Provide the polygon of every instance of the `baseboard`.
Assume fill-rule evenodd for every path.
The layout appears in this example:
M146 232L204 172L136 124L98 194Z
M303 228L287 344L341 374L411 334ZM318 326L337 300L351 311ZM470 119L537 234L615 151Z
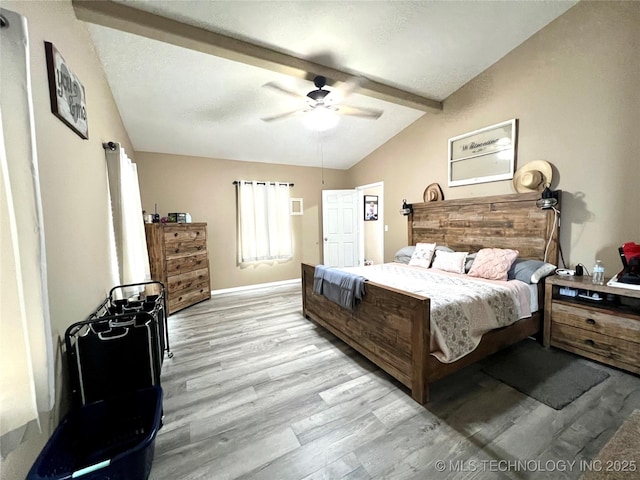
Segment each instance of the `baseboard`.
M280 286L293 284L301 282L301 278L296 278L287 280L258 284L249 285L229 288L226 289L212 290L211 293L212 296L223 294L255 289L266 288L270 288Z

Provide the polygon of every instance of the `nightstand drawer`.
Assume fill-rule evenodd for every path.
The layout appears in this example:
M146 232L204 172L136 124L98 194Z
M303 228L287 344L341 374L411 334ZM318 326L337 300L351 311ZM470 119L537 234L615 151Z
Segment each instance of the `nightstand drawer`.
M555 337L556 324L562 324L582 329L587 331L636 342L640 344L640 320L633 318L629 318L619 315L613 315L594 309L586 307L570 305L558 302L552 303L552 314L551 337Z
M551 345L566 349L594 359L620 366L638 372L640 368L640 344L635 342L613 337L595 332L558 323L552 324Z

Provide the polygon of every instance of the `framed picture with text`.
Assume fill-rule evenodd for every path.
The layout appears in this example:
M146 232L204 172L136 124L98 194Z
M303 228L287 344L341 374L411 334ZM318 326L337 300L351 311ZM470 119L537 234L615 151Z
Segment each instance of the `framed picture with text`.
M70 68L53 44L45 41L45 49L48 77L51 108L51 112L83 139L88 139L88 130L85 88Z
M513 119L448 139L448 183L449 187L512 179L514 174L517 142L517 119Z

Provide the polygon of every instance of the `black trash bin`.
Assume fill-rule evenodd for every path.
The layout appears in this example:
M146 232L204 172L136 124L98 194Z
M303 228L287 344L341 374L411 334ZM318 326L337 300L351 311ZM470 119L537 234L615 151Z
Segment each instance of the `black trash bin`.
M158 385L142 389L84 405L80 408L70 412L58 426L36 460L27 476L27 480L58 480L74 478L85 480L144 480L148 478L152 466L156 435L161 425L162 411L162 389Z

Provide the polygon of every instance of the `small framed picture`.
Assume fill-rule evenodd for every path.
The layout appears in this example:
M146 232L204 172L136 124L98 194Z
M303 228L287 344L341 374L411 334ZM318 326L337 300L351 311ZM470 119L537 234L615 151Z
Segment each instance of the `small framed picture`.
M364 195L364 221L378 221L378 196L370 195Z

